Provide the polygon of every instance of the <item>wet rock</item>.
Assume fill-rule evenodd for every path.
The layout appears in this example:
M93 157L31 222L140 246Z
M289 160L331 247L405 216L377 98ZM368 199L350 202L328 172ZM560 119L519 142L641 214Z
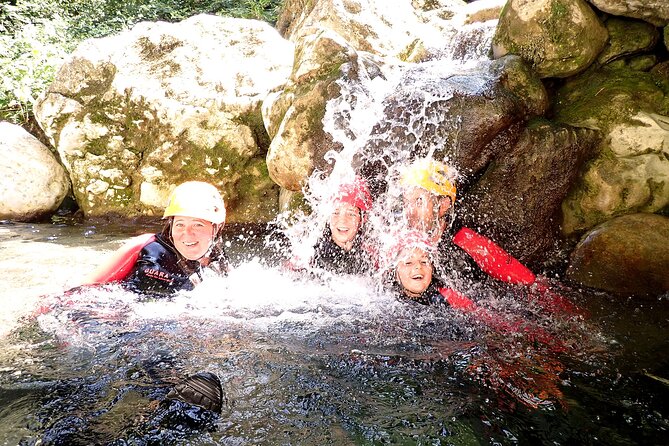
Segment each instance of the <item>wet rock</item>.
M115 36L84 41L61 68L48 91L35 107L35 115L70 172L75 198L86 216L117 214L124 216L159 215L173 185L189 179L206 180L218 186L224 194L232 222L266 221L272 218L278 206L278 187L270 180L264 159L270 141L263 125L260 104L268 92L287 80L292 66L293 45L281 38L275 30L264 22L199 15L179 23L140 23L131 30Z
M2 156L0 160L0 213L0 219L9 219L19 221L32 221L48 215L57 209L67 194L70 186L67 173L50 150L36 138L17 125L6 122L0 122L0 152Z
M639 213L622 216L601 224L584 236L572 253L567 275L569 279L589 287L627 295L658 295L669 291L669 223L669 217L652 214Z
M517 143L498 156L463 200L458 213L463 223L496 241L518 259L529 264L537 264L545 260L560 239L559 228L560 206L580 168L593 153L593 149L599 140L599 133L591 130L552 123L543 119L536 119L524 130Z
M669 3L664 0L648 0L640 1L618 0L587 0L601 11L614 15L635 18L644 20L657 26L666 26L669 22Z
M383 190L388 166L417 157L431 155L440 160L445 160L462 174L458 190L465 190L490 162L514 143L527 119L543 113L548 105L547 94L540 80L517 56L510 56L477 66L475 70L450 72L438 64L414 67L405 73L392 93L384 101L383 115L373 127L368 141L355 161L362 176L368 178L371 187L378 192Z
M606 29L592 9L584 0L511 0L503 7L493 42L493 53L495 58L510 54L519 55L529 62L540 77L568 77L584 71L596 58L606 44L608 36Z
M312 33L311 28L324 28L332 31L340 36L357 51L364 51L378 56L399 58L420 41L431 53L448 43L449 36L456 32L455 27L449 23L448 19L453 17L457 8L466 4L461 0L454 0L431 2L429 7L423 2L395 2L390 9L386 0L347 1L328 0L306 1L300 0L287 0L282 9L282 14L277 23L277 27L285 37L296 43Z
M605 64L617 59L648 51L654 48L659 39L659 31L652 25L646 22L638 20L625 19L617 17L611 17L606 20L605 25L609 35L609 40L605 48L599 55L597 59L600 64Z
M268 96L263 105L263 115L265 126L274 134L266 159L271 179L286 190L299 191L314 168L325 166L324 154L331 149L342 149L323 128L323 120L327 101L340 96L340 90L337 81L342 78L349 82L356 82L359 60L357 52L338 36L330 31L322 29L314 30L314 33L300 42L296 49L297 58L289 81L283 89ZM343 73L341 67L346 64L349 69Z
M572 80L558 91L554 108L555 120L575 126L599 129L604 135L597 149L597 156L591 160L563 203L563 218L562 227L565 234L581 233L615 216L639 212L651 213L660 212L669 206L669 99L661 86L663 81L654 74L625 69L617 70L604 68Z

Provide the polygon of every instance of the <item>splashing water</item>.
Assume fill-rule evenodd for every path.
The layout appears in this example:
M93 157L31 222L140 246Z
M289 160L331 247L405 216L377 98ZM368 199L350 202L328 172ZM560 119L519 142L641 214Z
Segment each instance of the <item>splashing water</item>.
M227 278L207 277L194 291L180 293L170 300L145 300L114 285L65 293L57 291L74 275L83 275L101 254L115 249L128 234L118 229L106 234L96 228L13 225L0 233L3 254L3 308L15 308L3 316L6 328L0 339L0 437L8 444L489 444L605 444L660 443L669 425L668 390L661 380L669 370L669 365L657 351L666 351L666 301L639 305L564 287L560 292L580 303L590 300L591 319L554 315L533 303L523 290L492 285L484 280L461 290L512 323L520 314L528 324L515 333L501 333L447 308L429 307L402 301L379 288L378 277L313 274L308 270L288 271L281 267L284 258L296 257L305 265L332 209L331 192L353 177L356 158L375 145L383 148L372 161L387 163L389 186L369 217L370 237L387 245L395 225L403 224L398 211L399 193L392 182L411 151L431 157L435 147L456 144L430 129L440 118L431 106L448 100L456 89L475 92L489 89L486 79L463 76L485 62L494 23L464 25L441 40L446 46L431 50L441 58L416 65L383 63L361 52L358 83L340 82L342 95L327 104L324 127L344 149L328 154L332 173L314 172L304 193L313 212L281 217L276 222L289 245L262 230L226 227L233 267ZM166 400L168 390L185 376L205 369L219 376L227 399L219 416ZM395 101L423 104L414 117L381 122ZM565 347L559 350L530 334L537 329ZM30 295L34 296L17 306L13 301ZM411 84L411 91L398 87Z

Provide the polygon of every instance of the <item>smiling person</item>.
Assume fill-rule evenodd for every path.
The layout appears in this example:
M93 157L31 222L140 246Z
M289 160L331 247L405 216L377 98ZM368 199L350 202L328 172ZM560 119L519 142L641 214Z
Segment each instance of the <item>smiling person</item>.
M367 273L374 264L371 249L364 241L364 226L372 206L372 197L366 182L357 176L352 182L347 182L340 185L336 194L332 197L334 209L323 233L314 248L314 255L311 261L311 266L335 273L346 274Z
M497 280L507 283L531 287L532 292L536 292L535 300L549 311L570 314L583 314L581 310L566 298L552 291L546 278L538 276L493 241L473 230L464 226L452 232L452 227L456 197L455 173L447 164L428 158L415 159L404 171L400 180L405 218L408 227L421 231L428 237L430 242L438 246L438 265L445 270L463 272L475 277L480 276L479 270ZM471 266L473 261L478 268Z
M501 333L509 334L513 333L522 335L533 341L542 343L557 351L565 351L567 347L559 340L541 328L521 318L500 314L480 306L462 293L448 286L443 280L439 278L434 266L434 257L437 252L433 242L424 231L410 230L398 237L396 242L389 252L390 270L385 273L385 286L397 292L400 299L424 305L446 305L459 312L468 314L476 320Z
M435 247L429 236L424 231L410 230L398 237L395 244L390 251L390 260L392 267L386 276L388 284L397 291L401 298L425 305L442 304L449 304L457 308L472 310L475 306L474 302L457 291L447 287L444 282L437 277L434 266L433 258L436 253Z
M223 247L221 234L225 221L226 213L223 198L213 185L198 181L190 181L181 184L175 188L171 194L163 216L165 223L163 230L157 234L146 234L137 237L117 251L112 257L85 280L85 285L120 282L124 288L141 294L153 296L169 295L181 290L191 290L202 281L204 272L209 270L217 274L227 274L228 262Z

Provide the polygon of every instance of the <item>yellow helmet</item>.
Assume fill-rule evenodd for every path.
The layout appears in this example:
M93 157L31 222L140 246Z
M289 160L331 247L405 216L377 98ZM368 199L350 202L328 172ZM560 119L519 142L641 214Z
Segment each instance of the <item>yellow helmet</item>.
M189 181L179 185L172 191L164 213L163 218L174 216L182 216L202 219L215 224L225 223L226 213L224 201L216 187L206 182L194 181Z
M401 185L405 187L409 186L420 187L440 196L449 197L454 204L456 197L456 187L453 181L454 174L446 164L427 158L415 160L403 173L400 181Z

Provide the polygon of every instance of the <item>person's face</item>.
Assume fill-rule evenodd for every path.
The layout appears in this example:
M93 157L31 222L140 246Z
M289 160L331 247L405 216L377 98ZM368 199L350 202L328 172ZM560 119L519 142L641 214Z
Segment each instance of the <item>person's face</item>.
M332 235L332 240L339 246L347 250L351 248L355 237L361 225L361 213L358 208L350 204L343 202L338 202L335 209L330 218L330 227Z
M428 254L423 250L419 248L413 248L409 249L405 249L401 254L397 267L397 276L400 283L408 295L417 295L425 291L428 287L432 280L433 266Z
M208 251L214 236L214 225L210 222L205 220L189 217L175 216L172 225L172 237L175 247L181 255L190 260L198 260Z
M450 198L437 196L425 189L417 187L413 187L405 191L403 195L403 201L405 212L409 227L425 232L431 232L439 228L439 220L446 214L450 207Z

